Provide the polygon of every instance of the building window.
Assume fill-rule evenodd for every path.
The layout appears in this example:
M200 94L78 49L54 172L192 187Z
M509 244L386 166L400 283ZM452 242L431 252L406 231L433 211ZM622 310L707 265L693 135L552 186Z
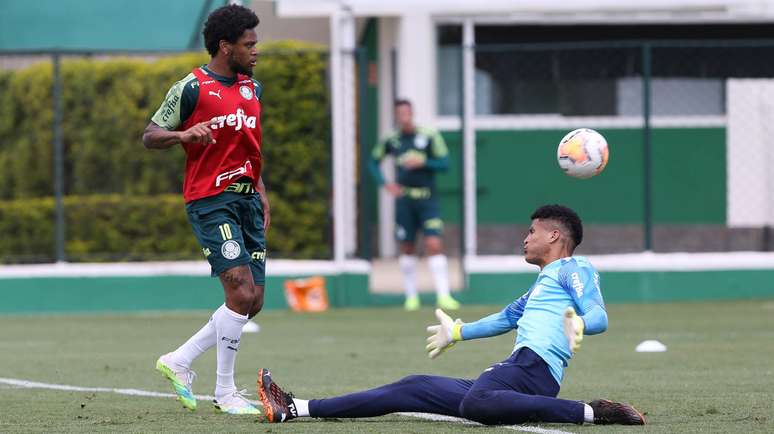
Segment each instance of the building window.
M752 43L737 39L742 35L750 37L774 34L774 25L720 25L714 26L670 25L644 25L638 26L610 25L546 26L513 24L505 25L482 25L475 25L475 90L477 115L622 116L641 116L643 107L642 76L642 40L655 41L651 54L651 110L655 116L712 116L725 114L725 81L729 78L774 76L774 64L762 60L774 57L774 44ZM461 113L462 29L461 25L439 25L438 30L438 112L442 115L457 115ZM696 35L708 35L724 43L702 42ZM673 42L657 42L666 38Z
M461 80L462 76L462 25L438 25L437 30L437 92L438 114L443 115L457 115L461 113L462 90Z

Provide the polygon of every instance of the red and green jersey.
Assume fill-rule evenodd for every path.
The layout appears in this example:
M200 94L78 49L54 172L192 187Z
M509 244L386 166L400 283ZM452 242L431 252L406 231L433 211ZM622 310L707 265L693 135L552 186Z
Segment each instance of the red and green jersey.
M151 120L160 126L172 130L185 130L200 122L214 120L210 125L215 143L205 145L198 143L182 143L186 156L186 166L183 193L186 202L220 194L231 183L242 177L249 177L255 182L259 179L262 165L261 155L260 96L260 85L249 77L241 75L231 79L218 76L203 68L196 68L188 77L174 86L167 95L167 99Z

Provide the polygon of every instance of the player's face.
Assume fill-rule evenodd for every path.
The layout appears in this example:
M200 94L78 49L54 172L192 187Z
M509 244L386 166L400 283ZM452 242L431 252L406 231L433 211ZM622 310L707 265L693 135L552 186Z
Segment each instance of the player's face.
M245 31L239 39L234 44L230 44L228 63L229 67L233 72L249 76L253 76L253 69L256 63L258 53L256 48L257 40L257 35L254 29L250 29Z
M413 111L411 106L407 104L400 104L395 109L395 114L396 122L400 130L409 130L413 129Z
M550 254L550 245L556 239L555 229L550 225L538 219L534 219L531 224L527 235L523 243L523 250L526 262L541 266L545 265L545 258Z

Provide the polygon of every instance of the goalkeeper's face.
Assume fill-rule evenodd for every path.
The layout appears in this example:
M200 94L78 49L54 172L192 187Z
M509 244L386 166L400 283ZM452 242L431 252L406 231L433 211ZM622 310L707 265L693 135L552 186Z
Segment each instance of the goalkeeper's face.
M228 50L228 66L234 72L252 77L254 68L256 64L258 52L256 47L257 43L257 35L254 29L247 29L242 35L234 44L230 44L230 50Z
M527 235L523 242L523 250L526 262L542 267L547 264L551 253L551 246L557 240L560 235L554 225L539 219L534 219L531 224Z

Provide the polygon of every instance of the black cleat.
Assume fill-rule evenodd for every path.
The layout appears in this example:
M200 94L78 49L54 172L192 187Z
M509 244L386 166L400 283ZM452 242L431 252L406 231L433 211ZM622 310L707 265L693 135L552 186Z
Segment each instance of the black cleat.
M604 399L598 399L587 404L594 410L594 424L606 425L609 424L632 425L645 425L645 419L644 415L630 405L623 403L619 403Z
M270 370L263 368L259 369L257 385L258 394L268 421L272 423L286 422L299 416L295 405L293 401L293 395L284 391L272 380Z

